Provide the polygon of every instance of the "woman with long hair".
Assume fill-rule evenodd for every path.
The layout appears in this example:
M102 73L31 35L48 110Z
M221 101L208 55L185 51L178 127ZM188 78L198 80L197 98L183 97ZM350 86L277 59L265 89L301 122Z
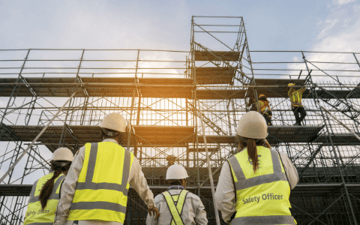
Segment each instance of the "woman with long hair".
M296 224L295 220L292 216L290 210L291 207L289 199L290 195L290 189L294 188L299 180L297 171L286 154L280 154L276 151L272 150L266 139L268 135L267 128L267 124L263 116L259 112L251 111L242 116L239 121L236 131L239 140L238 153L231 157L224 163L221 171L215 196L215 203L222 214L224 221L232 225L245 224Z
M24 225L53 224L55 219L55 214L60 196L60 191L61 185L69 169L74 156L72 152L67 148L62 147L56 150L53 155L53 159L51 161L51 168L52 172L44 176L35 182L32 188L29 200L28 207L25 218Z

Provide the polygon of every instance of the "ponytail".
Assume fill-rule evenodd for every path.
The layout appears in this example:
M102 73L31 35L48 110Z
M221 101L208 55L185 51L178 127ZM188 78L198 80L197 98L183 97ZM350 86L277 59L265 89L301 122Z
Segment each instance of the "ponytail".
M57 170L59 171L55 171L51 179L46 182L42 189L40 193L40 201L42 208L42 210L44 210L46 206L48 200L53 190L54 184L55 179L61 174L61 171Z
M255 173L258 168L259 163L258 161L258 157L256 145L256 140L254 139L249 139L251 138L247 139L247 151L250 159L251 159L253 167L254 173Z
M259 140L255 139L247 138L240 137L239 148L239 150L241 150L245 148L247 148L248 155L251 160L253 166L254 174L258 168L259 164L257 149L256 145L257 146L264 146L270 149L272 148L266 139Z
M52 162L51 163L51 168L54 172L54 173L51 179L50 179L46 182L41 190L39 198L40 198L40 202L41 204L42 210L44 210L47 204L48 199L49 199L54 187L55 179L63 172L69 170L71 163L72 162L65 162L65 164L64 166L64 162L58 161L54 161Z

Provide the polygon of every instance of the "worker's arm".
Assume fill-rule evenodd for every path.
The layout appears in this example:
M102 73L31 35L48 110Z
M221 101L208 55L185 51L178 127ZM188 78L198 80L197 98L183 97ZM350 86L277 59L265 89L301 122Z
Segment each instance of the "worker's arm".
M230 167L227 161L223 164L220 174L216 191L215 196L215 200L214 202L217 206L220 211L221 211L223 220L228 223L230 221L231 217L235 212L235 190L232 178Z
M141 198L145 203L148 207L148 209L152 209L154 206L154 197L152 192L149 188L147 182L143 173L140 165L138 160L135 156L133 162L133 163L131 168L129 180L130 185L134 188Z
M288 96L291 97L292 95L293 86L292 88L291 86L288 92Z
M304 93L306 90L306 86L305 86L301 87L302 88L298 91L301 93Z
M298 171L297 170L291 161L285 153L280 153L280 155L282 162L284 166L285 171L290 184L291 189L294 189L297 184L299 181Z
M193 200L194 208L197 210L193 213L195 213L195 220L196 224L201 225L207 225L208 223L207 217L206 213L205 208L201 200L198 196L194 195L194 202Z
M149 213L147 214L146 225L158 225L158 220L159 219L155 220L155 216L153 214L152 217ZM155 204L155 205L158 209L159 211L161 210L161 206L160 204L162 196L161 194L159 195L157 195L154 200Z
M58 204L57 209L56 216L54 224L57 225L62 225L66 223L67 219L74 195L76 188L76 187L80 172L82 168L84 159L85 151L85 147L82 147L75 156L70 168L64 181L61 188L61 197Z

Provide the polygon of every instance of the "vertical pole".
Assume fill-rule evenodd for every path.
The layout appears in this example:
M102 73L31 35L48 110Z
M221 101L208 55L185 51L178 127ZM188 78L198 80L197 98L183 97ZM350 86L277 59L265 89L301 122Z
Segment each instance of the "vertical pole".
M198 114L200 114L199 117L201 121L202 130L204 142L206 154L206 158L208 166L209 178L210 178L211 190L213 199L213 203L214 202L215 192L214 184L213 179L212 172L209 155L206 138L205 132L205 128L203 119L203 115L200 108L199 107ZM220 225L220 220L218 210L216 204L214 203L214 204L215 216L217 225Z
M190 42L191 50L191 70L192 76L194 80L193 85L193 94L194 106L192 110L193 110L193 115L195 115L197 110L197 99L196 86L196 82L195 53L195 42L194 37L195 39L194 22L194 17L193 15L191 22L191 44ZM199 160L199 154L198 149L199 145L198 140L198 133L197 118L198 117L194 116L193 119L195 127L195 146L194 150L197 149L194 152L194 168L196 167L197 174L198 194L199 196L200 194L200 181Z
M132 129L131 124L133 112L135 98L136 92L137 94L137 89L138 87L136 86L137 82L137 76L138 66L140 50L138 50L137 53L137 58L135 72L134 85L133 94L132 98L131 105L130 117L128 127L128 137L127 146L127 150L130 151L130 141L132 133Z
M355 225L357 225L356 215L355 214L350 197L347 188L343 173L342 174L342 170L340 167L340 161L338 156L330 134L330 130L329 125L327 121L326 116L323 109L324 109L321 105L320 107L319 99L318 95L314 87L311 75L311 72L308 67L306 58L303 52L302 53L303 59L307 69L310 82L311 82L312 87L312 91L315 103L315 105L319 107L320 109L321 115L323 119L330 144L331 147L335 156L336 163L339 168L339 171L346 198L348 202L350 208L351 214L352 219Z

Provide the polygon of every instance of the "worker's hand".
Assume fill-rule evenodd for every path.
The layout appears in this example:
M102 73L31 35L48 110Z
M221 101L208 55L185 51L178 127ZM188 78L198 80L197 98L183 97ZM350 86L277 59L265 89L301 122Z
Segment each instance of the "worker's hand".
M155 218L154 220L157 220L160 215L159 211L158 211L157 207L154 206L153 208L148 208L148 212L150 216L153 216L154 214Z

